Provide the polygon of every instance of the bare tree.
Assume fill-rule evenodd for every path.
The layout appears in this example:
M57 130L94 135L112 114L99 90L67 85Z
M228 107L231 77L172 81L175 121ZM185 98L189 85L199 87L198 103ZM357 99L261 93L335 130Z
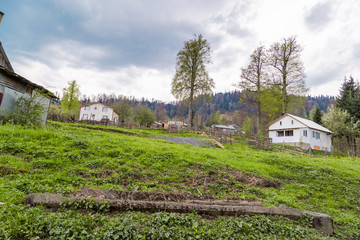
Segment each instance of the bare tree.
M289 104L291 100L291 96L302 96L306 94L308 90L305 86L305 82L304 79L305 77L303 64L300 58L302 50L302 47L297 43L295 35L287 38L283 38L281 42L277 42L272 45L268 51L268 63L270 67L271 65L272 84L276 86L281 90L282 96L282 109L283 113L287 112Z
M262 46L260 46L251 54L250 59L250 63L247 68L242 68L241 71L241 77L240 75L241 81L235 85L246 93L241 95L245 97L246 101L254 102L256 106L257 110L257 123L256 132L258 135L260 130L261 110L261 91L263 90L265 83L265 76L266 72L264 71L266 56L265 48Z

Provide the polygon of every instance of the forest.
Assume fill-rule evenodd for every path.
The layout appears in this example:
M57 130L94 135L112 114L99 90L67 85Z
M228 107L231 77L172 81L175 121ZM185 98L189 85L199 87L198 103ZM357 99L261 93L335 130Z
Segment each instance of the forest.
M249 102L243 102L240 100L243 93L238 90L221 93L213 93L209 102L206 100L198 100L195 105L197 119L201 119L205 126L209 125L217 112L221 115L222 119L223 120L217 123L230 124L235 124L242 126L244 120L248 115L251 119L255 117L255 113L254 104ZM167 120L171 119L176 120L186 120L188 116L189 110L188 106L180 101L166 102L160 101L153 99L149 100L144 98L138 99L134 97L128 97L120 95L110 94L99 94L96 96L89 96L83 95L80 101L81 104L85 104L95 102L99 102L109 106L113 106L120 103L124 103L129 104L132 108L136 108L139 105L145 105L152 110L155 114L157 121ZM305 101L303 114L299 116L308 118L311 110L319 106L321 111L326 112L326 111L330 105L335 103L335 96L324 96L307 96ZM199 128L203 125L200 124L196 126Z

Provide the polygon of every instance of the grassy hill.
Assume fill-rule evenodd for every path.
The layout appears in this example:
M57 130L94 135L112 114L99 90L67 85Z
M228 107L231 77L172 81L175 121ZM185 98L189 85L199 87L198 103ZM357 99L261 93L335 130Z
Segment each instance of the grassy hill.
M227 149L223 149L176 144L159 139L150 138L150 136L160 137L167 134L160 131L137 130L102 127L91 129L83 125L74 125L51 122L43 130L36 130L10 125L0 126L0 203L0 239L209 239L360 239L360 160L352 158L322 158L300 157L278 152L252 149L243 144L226 145ZM312 227L309 218L295 221L280 217L260 216L253 216L214 218L202 217L195 214L178 214L162 213L150 214L134 212L119 213L99 212L95 210L67 209L50 210L40 206L32 209L23 203L27 194L49 192L67 195L83 188L89 188L113 190L130 190L183 193L198 195L212 195L219 199L238 198L261 200L265 206L275 206L281 204L304 210L326 213L334 217L335 233L332 237L324 236ZM192 135L182 133L182 137Z

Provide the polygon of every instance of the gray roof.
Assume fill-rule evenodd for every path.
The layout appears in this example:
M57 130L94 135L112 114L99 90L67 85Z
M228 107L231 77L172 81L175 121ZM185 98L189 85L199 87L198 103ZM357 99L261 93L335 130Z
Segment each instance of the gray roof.
M282 118L286 116L289 116L294 119L303 124L312 129L319 130L324 132L333 133L330 130L308 119L307 119L290 114L286 113L281 117L276 120L270 124L269 125L269 126L274 123L281 119Z
M213 125L214 128L218 128L232 130L236 130L233 126L219 125Z

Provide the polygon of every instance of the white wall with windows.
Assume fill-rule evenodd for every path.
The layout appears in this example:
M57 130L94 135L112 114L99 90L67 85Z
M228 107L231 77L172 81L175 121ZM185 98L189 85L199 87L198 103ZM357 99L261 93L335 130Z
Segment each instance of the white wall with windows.
M103 119L109 119L110 121L117 122L119 118L117 113L111 108L103 104L99 103L92 103L94 104L85 105L80 108L79 120L89 120L100 121Z

